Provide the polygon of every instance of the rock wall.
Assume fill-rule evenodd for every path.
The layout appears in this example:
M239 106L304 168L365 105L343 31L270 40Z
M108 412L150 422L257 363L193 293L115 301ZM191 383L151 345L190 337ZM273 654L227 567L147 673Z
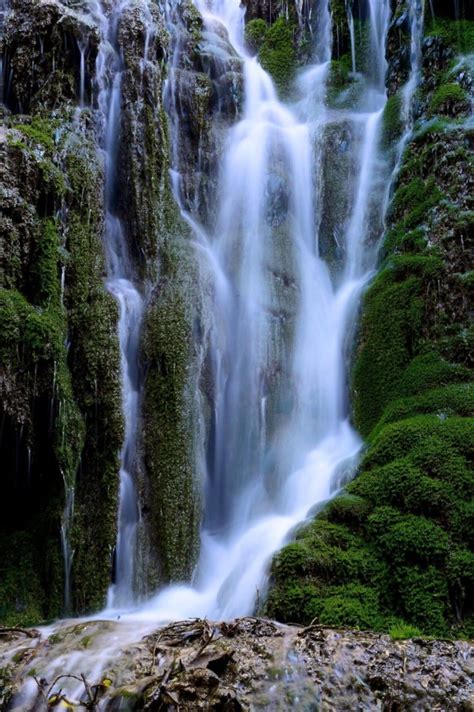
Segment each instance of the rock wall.
M122 431L116 329L117 308L103 286L105 268L101 241L103 170L87 128L80 134L73 125L73 117L66 110L55 118L11 116L2 132L2 278L1 301L2 343L1 399L2 411L2 461L5 466L5 488L2 492L1 583L2 618L28 622L62 613L64 579L60 535L66 489L75 489L74 561L73 566L74 609L100 604L110 576L111 554L115 539L118 456ZM101 517L96 518L90 508L101 502Z
M469 314L471 214L470 185L472 63L461 57L473 51L472 3L459 3L461 16L433 0L434 19L427 13L421 86L415 97L415 130L401 158L396 152L404 122L401 91L409 72L410 32L407 0L393 0L388 46L387 103L382 141L389 163L401 159L380 256L380 272L366 294L353 373L354 421L369 445L355 481L275 559L267 612L281 620L367 626L383 630L408 625L439 635L472 632L473 544L468 416L472 414ZM84 5L53 0L13 0L2 38L5 84L0 139L1 165L0 404L2 412L1 457L6 470L0 508L0 619L9 624L27 624L102 607L113 572L119 459L123 433L117 330L118 307L105 288L104 233L104 169L95 71L102 27ZM188 212L212 230L215 220L217 167L226 131L242 111L242 63L217 25L206 27L191 2L183 2L167 17L153 4L135 2L126 7L116 31L123 64L119 164L114 208L123 222L138 285L146 300L140 359L141 407L135 475L140 511L136 590L143 596L168 581L189 580L198 555L205 451L209 438L213 394L209 376L210 280L191 239ZM246 41L286 96L297 68L308 62L317 4L246 2ZM326 181L322 199L321 253L331 264L340 260L338 236L349 214L351 197L340 188L355 169L346 145L358 140L348 124L328 125L321 162ZM272 205L268 219L276 233L273 264L275 313L290 333L294 288L285 242L286 198L278 165L271 177ZM332 0L333 56L327 86L327 103L335 108L356 106L360 84L351 71L347 2ZM366 32L366 3L356 0L351 5L359 38ZM170 165L179 170L182 216L172 196ZM278 401L284 358L268 376ZM355 56L358 68L369 65L363 40ZM275 403L272 427L278 427L279 405Z

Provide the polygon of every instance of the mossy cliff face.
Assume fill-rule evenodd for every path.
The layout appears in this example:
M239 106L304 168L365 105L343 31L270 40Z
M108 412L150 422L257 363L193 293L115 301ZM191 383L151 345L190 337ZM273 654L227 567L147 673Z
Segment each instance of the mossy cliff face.
M1 402L3 424L2 455L7 481L2 495L0 617L7 623L33 623L65 613L93 609L102 606L111 575L112 553L116 537L118 454L122 439L118 345L116 332L118 309L104 286L105 268L102 245L104 176L88 111L78 120L75 111L79 90L79 39L90 42L85 65L92 69L98 40L97 28L84 16L57 2L14 3L6 25L4 45L9 81L5 97L9 110L30 112L26 115L10 114L4 108L6 121L2 136L2 250L1 290L2 350ZM64 557L61 529L67 531L69 557ZM65 566L67 558L70 599L66 597ZM85 81L85 91L90 92L90 80Z
M155 571L149 564L146 573L151 588L155 576L155 583L190 580L199 549L199 528L201 517L201 496L204 474L199 467L203 436L200 420L201 407L200 384L207 337L202 309L200 278L186 241L176 237L165 247L166 255L159 281L151 296L146 317L142 345L143 363L145 370L143 417L144 426L143 435L144 467L148 475L143 484L147 509L143 514L147 527L151 557L155 562Z
M2 348L1 408L3 421L2 456L6 474L6 486L2 495L1 617L8 622L29 622L59 615L64 607L64 567L60 539L66 490L75 490L75 526L70 543L75 552L72 571L75 609L100 605L110 577L111 552L114 541L118 456L121 439L120 399L116 337L116 307L105 291L101 237L102 223L102 171L95 149L85 135L72 134L68 116L55 119L12 117L2 136L2 190L4 214L2 225L2 288L1 292ZM101 520L94 516L91 504L101 501Z
M121 134L118 151L119 163L119 185L117 210L124 224L134 262L142 280L156 280L156 268L160 246L174 216L169 183L169 144L167 132L167 122L162 104L163 84L166 74L165 57L169 48L169 39L163 19L155 5L138 4L127 7L120 16L116 39L125 65L121 81L122 106L121 123Z
M449 17L427 25L423 46L422 81L416 97L414 132L404 152L389 210L379 272L365 296L353 371L354 422L368 444L356 478L274 560L272 570L273 583L266 606L267 613L282 620L306 623L314 619L325 624L413 632L417 629L432 635L474 635L474 555L472 450L472 334L469 319L472 253L472 129L466 120L472 79L468 63L459 57L459 38ZM386 109L384 140L386 149L394 147L401 130L401 100L396 92L405 77L399 66L387 75L393 98ZM463 27L463 37L469 37L468 27Z
M223 151L227 131L242 110L243 86L242 61L230 44L227 33L220 23L205 23L192 3L188 1L177 5L174 12L175 33L170 53L170 80L165 98L165 108L172 119L170 129L170 148L173 166L180 174L180 196L184 208L200 220L203 224L212 226L215 222L217 202L215 197L219 171L219 161Z
M5 507L21 511L20 501L27 498L24 517L7 523L1 538L5 577L0 616L8 622L34 622L64 613L64 560L60 535L61 525L68 529L72 612L102 607L111 578L116 529L119 459L123 433L117 331L118 306L105 289L104 238L104 172L99 148L101 120L96 108L95 63L102 33L85 6L73 9L55 0L13 3L4 40L9 83L6 96L8 110L29 112L25 117L12 117L4 146L8 153L4 185L9 207L4 240L5 274L6 374L2 381L2 405L9 418L4 439L11 485ZM123 221L137 283L148 304L141 340L142 409L135 476L141 510L136 591L143 594L170 580L189 578L197 556L201 481L196 467L203 438L199 414L199 394L206 333L202 282L187 229L172 198L169 176L171 143L162 97L170 46L163 19L156 6L137 3L126 8L116 28L115 39L124 65L121 80L121 124L114 210ZM199 48L201 20L191 4L180 7L189 41L195 45L189 70L199 86L211 86L196 98L188 85L179 95L183 106L194 104L198 139L185 126L183 146L193 148L185 160L183 179L193 200L198 179L189 155L207 155L207 180L211 180L218 152L207 114L209 97L215 113L238 113L240 64L232 53L224 69L212 57L212 43L223 44L224 38L208 38ZM225 82L235 84L234 99L222 107ZM33 502L41 493L42 514L35 515ZM20 547L25 567L17 567L15 557ZM82 50L85 63L81 84L80 61ZM66 492L70 506L66 515Z

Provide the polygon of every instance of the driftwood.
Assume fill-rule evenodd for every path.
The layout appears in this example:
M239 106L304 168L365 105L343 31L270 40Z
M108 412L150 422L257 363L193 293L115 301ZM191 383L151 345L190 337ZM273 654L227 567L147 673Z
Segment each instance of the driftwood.
M0 637L7 636L13 634L20 634L25 636L31 639L36 639L40 637L39 631L32 629L26 629L15 627L6 627L0 626Z

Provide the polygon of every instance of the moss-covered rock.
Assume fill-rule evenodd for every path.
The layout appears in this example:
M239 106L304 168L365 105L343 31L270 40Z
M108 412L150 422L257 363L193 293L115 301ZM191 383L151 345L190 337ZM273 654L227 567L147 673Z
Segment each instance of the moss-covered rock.
M296 25L282 17L277 19L275 23L268 28L260 47L259 56L259 60L263 67L272 77L279 91L283 94L288 92L292 81L295 75L297 67L297 57L295 48L296 32Z
M142 485L143 492L142 499L146 503L145 524L156 569L146 572L150 584L189 580L196 562L199 549L199 528L201 517L202 472L196 471L196 463L199 463L200 434L200 384L205 338L201 296L189 244L176 236L164 246L161 278L151 297L144 324L142 348L143 367L145 371L142 445L146 478Z
M65 104L75 104L80 94L80 46L84 49L84 60L87 70L84 80L84 91L89 97L91 93L91 80L99 41L99 30L88 14L76 10L58 0L13 0L6 22L4 44L6 64L5 75L10 77L6 90L6 104L11 110L27 113L45 109L58 109Z
M121 84L122 100L121 129L118 153L120 157L119 168L119 199L116 208L123 222L131 254L141 279L155 281L157 273L157 263L160 244L171 220L169 204L172 200L169 183L169 156L168 123L162 101L165 73L164 58L169 48L169 36L157 6L130 5L121 12L117 33L117 42L125 64ZM147 43L147 57L143 58L143 48Z
M430 114L443 114L458 117L470 110L470 102L466 93L459 84L452 82L440 86L434 93L430 102Z
M263 45L268 28L267 22L259 17L246 23L245 30L245 39L250 50L257 53Z

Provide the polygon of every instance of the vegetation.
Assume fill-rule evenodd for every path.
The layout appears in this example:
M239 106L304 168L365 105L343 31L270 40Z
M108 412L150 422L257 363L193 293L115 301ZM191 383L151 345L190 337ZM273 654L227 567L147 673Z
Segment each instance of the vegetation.
M295 75L298 63L296 49L296 23L280 16L270 27L264 20L258 19L252 20L246 24L245 36L251 50L258 51L259 60L263 67L272 77L280 94L286 94L289 90L292 81Z
M458 115L471 106L466 92L461 88L459 84L452 82L440 86L434 93L431 99L430 108L430 112L432 115L440 113L451 115Z
M403 131L402 100L400 94L396 94L389 97L384 108L382 130L382 147L386 149L390 148L394 143L400 139Z
M74 547L75 607L101 606L110 577L110 551L115 539L116 511L117 454L121 443L120 392L118 378L118 354L115 337L116 307L103 285L104 270L100 232L102 224L101 202L102 186L101 172L93 145L70 134L67 116L50 120L34 115L27 124L12 120L5 155L14 194L21 196L20 209L13 210L7 201L10 239L2 268L3 284L0 294L0 322L3 337L0 352L4 375L2 456L7 473L2 504L0 576L0 617L9 624L30 624L62 614L64 598L64 566L60 537L66 488L76 488L76 523ZM68 217L60 222L56 218L60 206Z
M354 420L368 444L356 478L310 524L297 533L295 541L284 548L274 560L266 613L281 620L307 624L312 620L331 625L344 625L388 631L395 640L415 636L474 636L474 515L473 436L474 396L467 352L469 315L467 311L469 275L466 271L464 237L472 228L472 214L466 211L464 186L469 170L469 157L464 148L464 134L457 124L444 121L417 128L403 158L397 189L391 203L380 272L366 294L353 373ZM385 126L397 125L398 98L386 109Z
M260 18L249 20L245 27L245 38L247 43L252 51L258 52L264 43L268 28L267 22Z
M430 36L440 37L447 46L453 47L458 54L466 54L474 52L474 21L465 19L454 19L443 17L428 17L425 33Z

